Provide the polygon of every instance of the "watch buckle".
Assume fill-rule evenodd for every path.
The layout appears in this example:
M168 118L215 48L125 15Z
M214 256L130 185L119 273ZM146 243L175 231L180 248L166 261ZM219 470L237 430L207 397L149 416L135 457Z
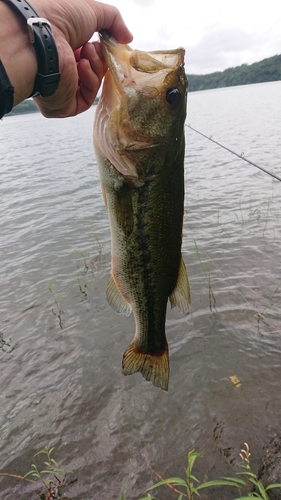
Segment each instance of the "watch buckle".
M47 25L51 32L51 25L49 21L47 19L39 17L32 17L27 19L27 25L28 27L30 40L33 45L35 42L34 29L33 25L37 25L41 28L43 24Z

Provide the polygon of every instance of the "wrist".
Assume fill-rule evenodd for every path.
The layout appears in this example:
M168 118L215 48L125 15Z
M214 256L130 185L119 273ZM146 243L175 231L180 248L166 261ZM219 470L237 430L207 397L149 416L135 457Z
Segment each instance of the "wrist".
M0 57L14 89L14 107L29 96L33 90L35 79L37 72L37 63L36 54L29 37L28 29L24 21L4 2L0 0L0 22L1 26L0 33Z

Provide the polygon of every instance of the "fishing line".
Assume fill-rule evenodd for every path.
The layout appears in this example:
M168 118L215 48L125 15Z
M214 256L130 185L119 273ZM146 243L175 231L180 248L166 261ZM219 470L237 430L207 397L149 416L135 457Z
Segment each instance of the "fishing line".
M219 146L220 147L226 150L232 154L243 160L262 171L280 182L281 182L281 178L262 167L251 161L245 157L244 158L244 153L239 154L235 152L229 148L223 145L217 141L212 138L212 136L208 136L192 127L191 125L186 124L185 126L189 128L200 135Z

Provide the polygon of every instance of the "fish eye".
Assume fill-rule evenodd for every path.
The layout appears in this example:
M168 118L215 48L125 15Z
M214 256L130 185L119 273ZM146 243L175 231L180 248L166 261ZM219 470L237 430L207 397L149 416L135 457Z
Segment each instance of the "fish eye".
M178 105L181 100L181 94L178 88L172 88L168 90L166 94L166 98L167 102L171 105Z

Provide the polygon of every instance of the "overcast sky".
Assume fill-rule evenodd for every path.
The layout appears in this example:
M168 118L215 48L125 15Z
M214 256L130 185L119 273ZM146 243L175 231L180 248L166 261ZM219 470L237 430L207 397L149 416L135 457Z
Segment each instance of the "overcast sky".
M186 49L186 73L202 74L219 71L245 63L250 64L281 53L281 0L143 0L102 0L106 3L112 4L118 7L127 25L134 35L134 40L131 45L134 48L144 50L173 49L182 46Z

